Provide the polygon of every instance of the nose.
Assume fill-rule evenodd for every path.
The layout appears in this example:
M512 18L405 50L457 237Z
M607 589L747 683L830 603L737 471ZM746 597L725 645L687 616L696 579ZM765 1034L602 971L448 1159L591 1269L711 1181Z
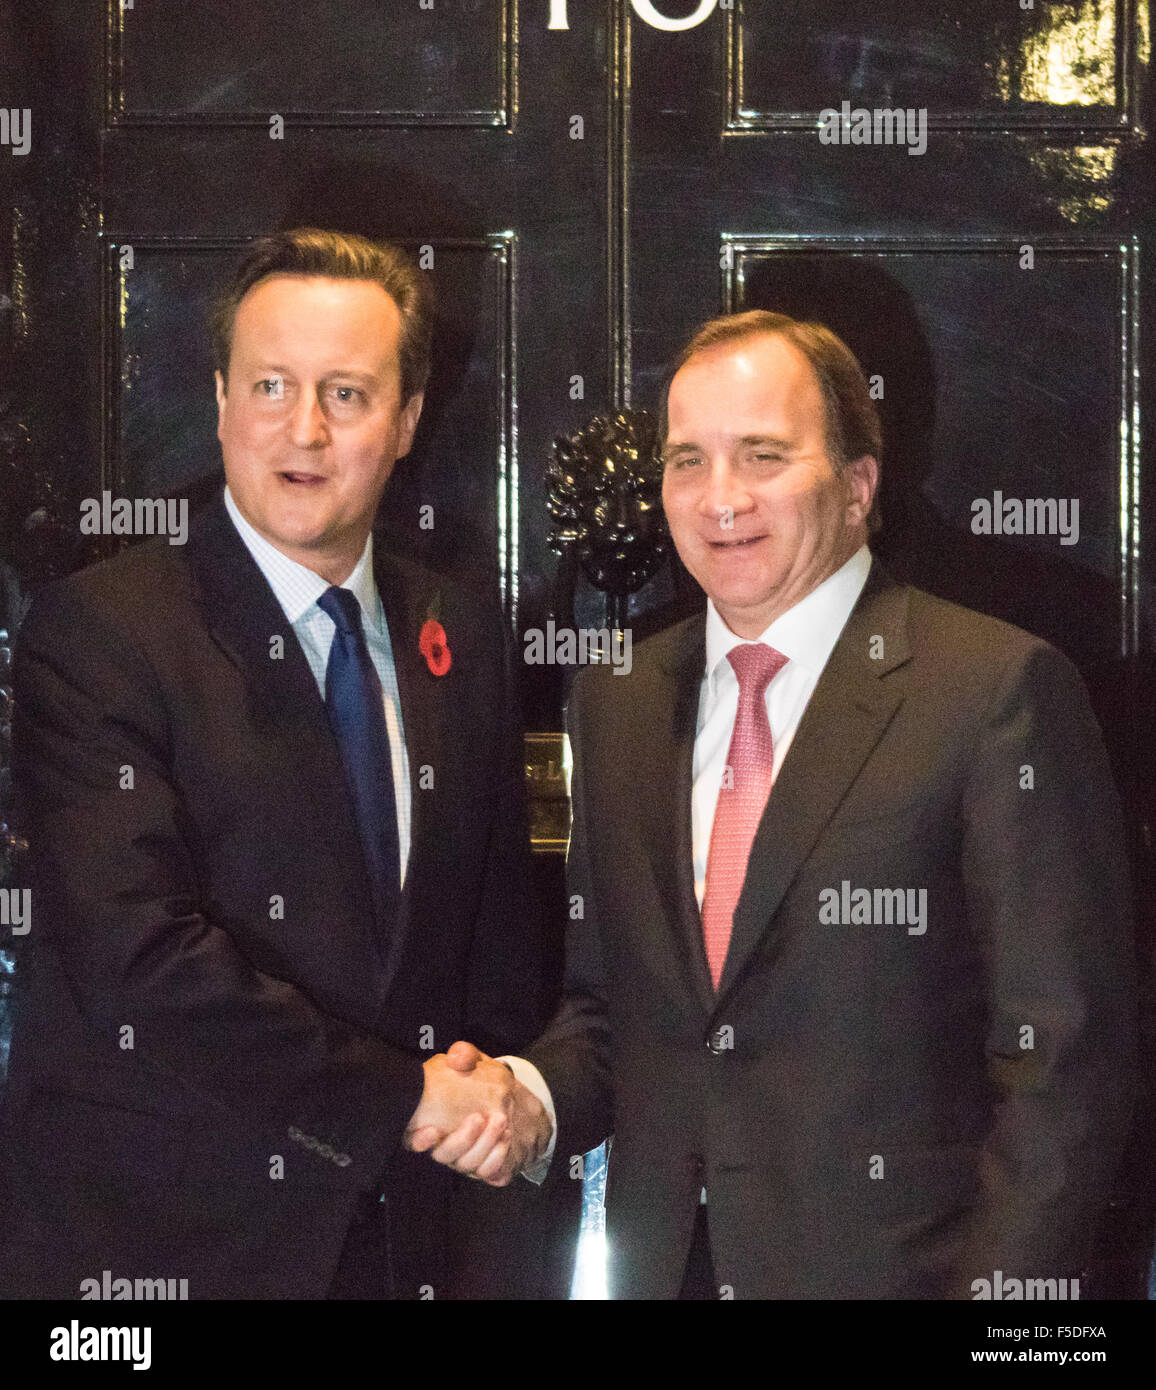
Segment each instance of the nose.
M704 484L699 501L699 511L702 516L708 517L717 524L722 524L753 509L755 502L726 457L720 457L711 461L704 479Z
M329 440L328 425L317 391L302 391L299 401L290 418L289 425L291 441L295 447L302 449L314 449L324 446Z

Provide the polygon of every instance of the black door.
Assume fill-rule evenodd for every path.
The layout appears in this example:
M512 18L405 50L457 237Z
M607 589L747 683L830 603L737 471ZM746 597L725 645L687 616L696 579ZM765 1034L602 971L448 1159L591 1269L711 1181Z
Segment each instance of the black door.
M543 471L551 439L608 407L652 405L664 361L695 323L725 308L761 306L825 320L859 353L885 415L882 556L905 578L1045 635L1075 658L1094 694L1127 806L1146 961L1153 946L1155 736L1153 523L1141 426L1151 416L1152 242L1156 192L1144 0L977 0L969 5L903 0L568 0L249 0L0 0L0 178L7 193L0 204L0 570L7 632L36 583L95 556L77 526L82 498L187 491L218 462L204 308L225 266L250 236L309 221L399 238L426 257L442 303L434 381L414 453L391 481L381 520L391 543L446 572L495 589L518 633L545 622L556 563L546 544ZM1132 1288L1151 1237L1150 1096L1106 1239L1105 1277ZM530 728L559 730L563 689L556 668L525 668ZM984 507L1002 517L1007 499L1036 499L1067 528L982 530ZM689 593L663 572L630 602L633 621L662 623ZM560 856L542 855L543 884L560 901ZM583 590L578 611L596 614L600 597ZM9 971L20 943L0 955Z

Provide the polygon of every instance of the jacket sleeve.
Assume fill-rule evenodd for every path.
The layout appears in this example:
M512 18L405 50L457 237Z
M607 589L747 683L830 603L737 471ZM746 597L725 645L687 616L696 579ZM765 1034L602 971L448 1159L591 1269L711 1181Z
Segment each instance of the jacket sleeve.
M88 1025L113 1048L126 1025L133 1029L133 1054L142 1065L177 1079L196 1094L301 1145L357 1186L371 1187L389 1160L422 1093L421 1060L322 1012L303 990L254 967L231 935L203 911L180 791L171 777L169 715L155 671L129 625L68 580L38 594L20 632L16 648L13 768L17 811L29 840L33 909Z
M525 1056L538 1067L551 1091L557 1118L557 1135L550 1177L566 1169L569 1157L586 1153L600 1144L613 1132L612 1047L595 879L589 854L587 766L583 732L590 676L598 673L594 667L576 677L567 711L567 724L573 759L571 785L572 823L566 863L567 888L571 919L568 925L563 1000L547 1029Z
M1096 1216L1106 1199L1129 1124L1136 1070L1136 1003L1130 891L1119 808L1100 734L1081 681L1071 662L1046 644L1035 642L1005 667L983 719L964 794L963 873L968 915L984 955L988 1012L986 1064L995 1100L995 1118L981 1155L979 1192L962 1251L956 1294L970 1298L973 1280L992 1277L1056 1278L1080 1274Z
M497 613L491 615L492 640L487 650L503 653L499 673L493 688L500 715L500 739L493 758L494 779L484 885L471 942L464 1037L488 1053L517 1052L529 1044L542 1028L557 1000L546 993L558 974L550 969L550 946L535 889L531 856L527 803L524 740L517 686L513 673L513 648L506 624Z

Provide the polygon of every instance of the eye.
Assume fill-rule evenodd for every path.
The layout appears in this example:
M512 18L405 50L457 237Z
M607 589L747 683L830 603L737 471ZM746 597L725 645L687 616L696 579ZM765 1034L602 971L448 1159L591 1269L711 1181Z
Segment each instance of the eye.
M699 463L701 460L700 455L684 454L671 458L664 461L664 467L668 469L684 469Z
M284 380L280 377L273 377L260 380L256 384L255 390L264 397L271 399L280 399L284 397L285 391Z
M351 386L335 386L332 391L342 405L349 405L358 403L364 399L364 392Z

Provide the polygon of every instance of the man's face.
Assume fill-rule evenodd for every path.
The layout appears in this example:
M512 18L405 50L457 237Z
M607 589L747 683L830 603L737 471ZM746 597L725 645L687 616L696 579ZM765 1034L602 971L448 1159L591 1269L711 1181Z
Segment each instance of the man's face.
M681 558L734 633L751 640L843 564L866 539L866 518L878 477L874 458L859 459L838 475L827 453L823 397L813 370L801 352L780 336L763 335L717 346L693 357L672 379L668 404L669 431L664 452L663 502L671 534Z
M235 318L227 386L217 372L218 431L228 485L242 514L271 544L336 584L347 578L363 549L384 486L398 458L409 451L423 400L419 394L401 402L399 352L402 324L400 310L381 286L371 281L277 275L257 283L242 299Z

